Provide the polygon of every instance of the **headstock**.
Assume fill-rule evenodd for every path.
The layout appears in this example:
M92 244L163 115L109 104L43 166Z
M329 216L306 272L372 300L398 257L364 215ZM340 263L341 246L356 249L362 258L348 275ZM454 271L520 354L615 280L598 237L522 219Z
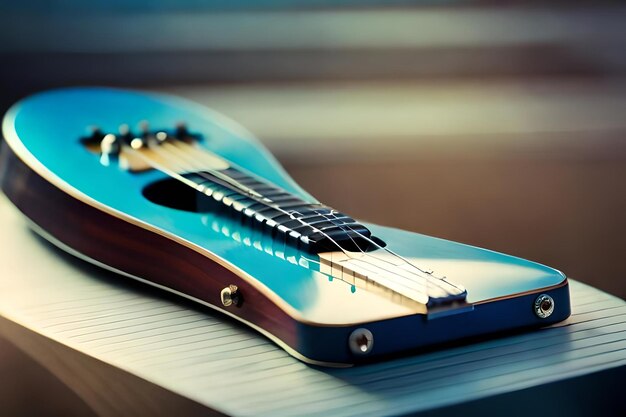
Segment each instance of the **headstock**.
M191 133L185 123L178 123L174 128L154 130L150 128L148 122L140 122L137 134L126 124L120 125L117 133L105 132L98 127L91 127L91 134L80 139L81 143L90 151L100 155L100 162L106 166L117 164L122 168L132 172L140 172L149 170L154 168L141 154L155 147L161 147L165 144L182 143L189 145L193 145L202 140L202 135L195 133Z

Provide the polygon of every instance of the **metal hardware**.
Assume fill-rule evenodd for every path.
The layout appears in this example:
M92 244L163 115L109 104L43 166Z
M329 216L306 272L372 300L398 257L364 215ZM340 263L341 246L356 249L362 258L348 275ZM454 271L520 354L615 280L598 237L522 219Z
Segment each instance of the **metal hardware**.
M224 306L227 307L234 305L235 306L239 306L242 300L240 292L237 286L232 284L227 287L223 288L220 294L221 301Z
M372 350L374 342L373 334L368 329L362 328L358 328L350 334L348 343L350 349L353 354L362 356L369 354Z
M540 318L547 318L553 313L554 309L554 300L549 295L545 294L540 294L535 300L533 305L535 314Z

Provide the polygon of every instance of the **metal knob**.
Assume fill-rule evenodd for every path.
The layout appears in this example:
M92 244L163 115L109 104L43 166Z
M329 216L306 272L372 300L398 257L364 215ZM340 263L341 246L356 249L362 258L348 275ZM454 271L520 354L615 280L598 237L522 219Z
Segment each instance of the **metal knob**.
M555 305L554 304L554 300L549 295L545 294L540 294L536 299L533 305L535 314L540 318L547 318L553 313Z
M373 334L368 329L362 328L358 328L351 333L349 337L348 343L350 349L353 354L361 356L369 354L372 350L374 342Z
M238 306L240 305L242 300L240 292L237 286L232 284L227 287L223 288L220 294L221 302L225 307L229 307L233 305Z

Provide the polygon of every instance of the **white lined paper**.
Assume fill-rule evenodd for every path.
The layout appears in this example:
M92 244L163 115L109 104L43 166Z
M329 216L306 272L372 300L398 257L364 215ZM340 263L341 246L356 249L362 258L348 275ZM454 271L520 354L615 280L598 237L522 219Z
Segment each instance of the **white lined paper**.
M407 413L466 401L626 364L626 305L624 301L577 282L571 282L574 315L565 322L550 328L349 369L323 369L310 367L294 359L263 337L205 308L194 308L192 304L139 285L126 285L129 279L95 269L61 256L26 229L24 221L2 196L0 203L0 226L4 232L0 237L0 314L37 332L215 409L234 415L357 415L362 416Z

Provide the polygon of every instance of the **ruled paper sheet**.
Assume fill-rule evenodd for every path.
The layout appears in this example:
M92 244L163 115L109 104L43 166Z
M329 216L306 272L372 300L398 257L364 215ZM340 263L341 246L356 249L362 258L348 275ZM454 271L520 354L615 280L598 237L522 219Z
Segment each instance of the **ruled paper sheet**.
M44 335L219 411L234 415L379 416L413 412L467 401L626 364L626 302L577 282L572 282L573 314L567 321L551 328L349 369L326 369L310 367L294 359L266 339L206 308L195 308L193 304L118 276L63 256L28 230L23 217L0 195L0 314Z

